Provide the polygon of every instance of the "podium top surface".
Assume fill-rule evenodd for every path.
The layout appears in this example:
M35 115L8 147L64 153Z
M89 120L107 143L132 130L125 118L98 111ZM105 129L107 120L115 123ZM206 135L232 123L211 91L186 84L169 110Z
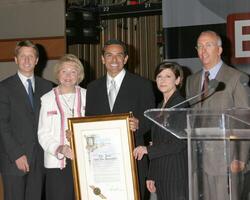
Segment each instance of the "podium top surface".
M172 109L150 109L145 111L144 115L154 123L162 128L166 130L166 134L170 133L181 139L187 139L187 138L203 140L223 140L228 139L233 140L250 139L250 109L238 109L234 108L220 111L216 110L211 110L184 108L176 108Z

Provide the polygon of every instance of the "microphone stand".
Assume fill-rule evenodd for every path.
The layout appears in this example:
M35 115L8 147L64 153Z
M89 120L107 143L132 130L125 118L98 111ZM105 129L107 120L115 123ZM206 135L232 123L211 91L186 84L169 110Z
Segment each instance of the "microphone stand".
M215 79L211 79L213 80L210 80L208 85L208 89L201 92L194 96L192 96L192 97L185 100L184 101L177 104L171 107L170 109L175 108L181 105L194 99L204 94L205 93L210 91L210 94L214 92L218 86L219 84L219 82Z

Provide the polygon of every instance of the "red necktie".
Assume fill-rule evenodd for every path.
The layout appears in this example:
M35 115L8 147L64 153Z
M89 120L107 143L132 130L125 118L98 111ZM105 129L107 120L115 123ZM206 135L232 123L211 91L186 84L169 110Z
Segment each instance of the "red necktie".
M208 89L209 79L209 75L210 75L209 71L205 71L203 84L202 88L202 92L205 91L202 96L202 99L205 99L208 94Z

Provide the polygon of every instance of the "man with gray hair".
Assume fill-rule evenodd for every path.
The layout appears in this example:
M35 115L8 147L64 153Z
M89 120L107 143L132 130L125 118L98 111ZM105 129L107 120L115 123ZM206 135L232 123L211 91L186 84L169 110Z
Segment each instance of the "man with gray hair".
M196 47L198 55L203 67L201 70L192 75L187 78L186 91L187 99L201 92L208 89L208 82L213 79L215 79L224 86L220 91L216 91L211 94L204 94L198 102L197 99L190 102L191 107L199 109L202 109L218 111L224 111L225 109L238 108L248 108L248 95L245 87L241 80L246 75L237 70L230 67L221 60L222 48L222 44L221 37L213 31L208 30L201 33L198 38ZM203 170L202 182L204 195L202 199L207 200L229 200L229 194L228 169L235 175L240 172L245 168L245 162L247 159L247 146L241 147L241 156L237 156L230 158L233 160L231 166L227 166L226 159L224 153L224 145L222 141L209 141L202 142L202 148L205 150L202 156ZM238 194L239 196L236 185L232 187L235 198L239 199ZM234 143L230 143L230 147Z

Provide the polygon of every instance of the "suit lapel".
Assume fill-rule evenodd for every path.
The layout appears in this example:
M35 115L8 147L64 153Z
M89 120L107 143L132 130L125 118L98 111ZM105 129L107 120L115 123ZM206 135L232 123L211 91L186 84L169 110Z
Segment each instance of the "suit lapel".
M217 74L215 79L219 81L220 82L224 82L224 78L222 77L224 77L225 67L223 63L220 69Z
M225 67L223 63L215 78L218 82L224 82L224 79ZM214 101L214 98L216 98L214 94L213 96L214 93L212 93L211 96L208 97L204 103L205 106L206 104L206 106L210 104L211 101Z
M202 83L203 85L202 80L202 70L197 78L197 84L195 85L197 93L198 95L200 93L202 89L201 88ZM198 106L201 107L201 105L202 95L198 98L199 102Z
M116 97L116 99L114 104L112 113L115 113L120 112L119 109L119 108L123 107L124 99L124 95L128 95L127 94L129 90L129 88L128 83L130 82L129 79L129 73L127 70L126 73L122 81L120 88Z
M201 74L200 72L196 78L194 84L195 82L194 86L196 92L197 90L197 95L200 91L201 92L202 78L202 71Z
M16 98L20 98L20 102L22 102L22 100L25 105L27 109L27 110L32 111L33 111L28 95L24 86L17 74L13 77L13 83L12 81L13 85L12 84L13 92L13 96L16 96Z
M41 86L39 79L35 76L35 85L34 100L34 105L35 113L39 113L40 107L40 99L42 95L42 91Z
M202 74L202 69L200 72L201 73L198 73L194 78L193 76L194 80L193 82L192 80L193 86L192 84L190 88L192 91L192 87L194 92L190 97L194 96L200 93L201 91ZM196 99L193 99L195 100L191 103L195 103L196 107L201 108L201 96Z
M110 106L109 107L109 102L107 90L107 76L108 75L104 76L100 83L99 87L101 87L98 90L99 93L100 91L100 94L96 96L100 96L98 97L102 98L103 105L103 109L105 109L104 113L111 113Z

